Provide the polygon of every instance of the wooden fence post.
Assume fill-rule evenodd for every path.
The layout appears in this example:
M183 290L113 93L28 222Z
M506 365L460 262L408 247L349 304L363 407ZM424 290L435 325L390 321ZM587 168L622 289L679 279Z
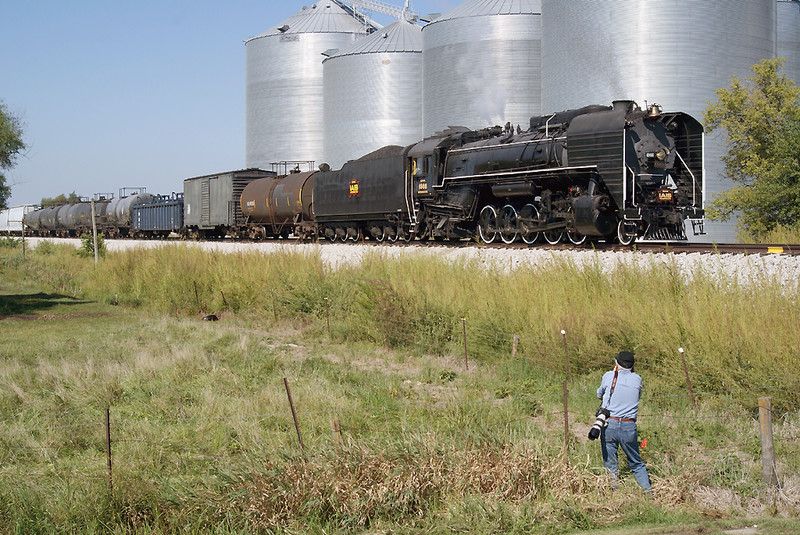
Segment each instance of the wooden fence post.
M683 362L683 366L685 374L689 395L694 409L698 408L697 407L696 402L693 392L686 362L684 354L684 349L679 347L679 351Z
M569 357L567 349L566 335L566 331L562 329L561 331L563 342L567 367L568 375L570 383L573 383L573 379L572 377Z
M304 444L302 440L299 424L296 413L287 378L284 377L283 379L290 407L300 446L304 451Z
M515 359L518 350L519 340L519 336L515 335L513 335L512 344L512 348L511 357Z
M107 464L108 474L109 490L113 492L112 460L111 445L110 420L110 409L108 406L105 411L105 420L106 442L106 446Z
M332 433L334 441L337 445L341 444L341 427L338 418L333 418L331 421L331 425Z
M775 465L774 449L772 427L772 414L771 397L758 398L760 431L760 435L762 450L762 477L764 482L770 485L777 486L778 482Z

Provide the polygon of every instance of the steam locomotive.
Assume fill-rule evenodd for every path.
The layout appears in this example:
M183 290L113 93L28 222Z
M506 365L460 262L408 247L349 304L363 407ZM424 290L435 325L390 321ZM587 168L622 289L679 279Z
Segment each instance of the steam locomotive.
M703 130L699 122L683 112L665 112L656 104L642 109L631 101L615 101L612 106L591 106L532 118L527 132L509 125L478 130L453 128L406 147L387 146L333 170L323 163L318 170L301 170L298 162L284 163L283 172L249 169L186 179L183 193L119 203L128 210L101 222L100 228L110 235L161 236L174 232L191 237L224 237L256 239L293 236L300 239L355 240L450 240L475 239L489 244L494 241L535 243L541 239L553 245L565 239L577 245L597 238L629 244L636 240L686 240L685 222L688 218L695 234L703 234ZM42 210L25 215L25 225L37 234L81 232L86 228L58 228L58 223L43 225Z

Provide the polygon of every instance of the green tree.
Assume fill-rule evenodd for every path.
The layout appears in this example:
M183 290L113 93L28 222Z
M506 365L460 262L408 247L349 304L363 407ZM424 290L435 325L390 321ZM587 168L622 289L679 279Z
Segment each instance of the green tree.
M7 201L11 193L10 188L6 183L6 178L2 171L8 170L14 167L18 155L25 149L25 145L22 139L22 130L20 121L15 115L11 114L4 103L0 100L0 209L7 208Z
M707 211L708 218L728 221L736 211L740 214L739 229L753 236L764 234L777 226L792 227L800 222L800 88L790 79L780 72L784 59L764 59L752 67L753 75L742 82L734 76L730 89L723 88L716 90L717 101L709 104L703 116L707 133L722 128L727 133L728 151L724 158L726 176L739 184L712 199Z
M66 204L71 204L81 202L81 197L74 191L68 195L63 193L51 198L42 198L40 204L43 208L63 205Z

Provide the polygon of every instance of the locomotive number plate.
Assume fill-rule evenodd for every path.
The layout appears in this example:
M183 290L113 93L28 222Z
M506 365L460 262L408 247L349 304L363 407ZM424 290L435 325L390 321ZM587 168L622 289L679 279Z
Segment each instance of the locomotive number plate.
M669 189L662 189L657 192L658 196L658 202L673 202L673 191Z

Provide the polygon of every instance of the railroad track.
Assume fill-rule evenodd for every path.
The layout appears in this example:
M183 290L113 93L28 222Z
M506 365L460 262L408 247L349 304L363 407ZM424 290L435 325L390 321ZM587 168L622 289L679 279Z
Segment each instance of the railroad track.
M358 240L360 241L330 242L339 245L372 245L376 247L405 247L446 248L477 248L517 250L536 249L540 250L605 251L615 252L640 251L657 253L700 254L725 254L766 255L777 254L787 256L800 256L800 244L716 244L669 242L638 242L629 247L603 241L589 242L582 245L576 245L569 243L561 243L554 245L539 243L533 245L517 242L511 244L499 243L486 244L468 240L454 241L398 241L393 243ZM269 242L287 245L308 243L312 242L295 240L291 239L270 240ZM39 240L46 240L56 242L63 240L78 240L74 238L33 238ZM180 242L179 238L167 238L167 242ZM227 238L219 240L206 240L213 242L227 242ZM328 243L324 239L316 242L321 245ZM242 240L238 243L261 243ZM132 241L122 237L121 241Z
M487 244L470 241L448 242L415 242L399 242L391 244L376 244L396 247L413 246L423 246L432 248L441 247L471 247L495 249L523 250L533 248L541 250L568 250L583 251L590 250L619 252L632 251L641 251L657 253L670 253L727 254L753 254L760 255L779 254L789 256L795 256L800 255L800 245L796 244L714 244L670 242L638 242L630 247L603 241L592 242L581 245L574 245L569 243L528 245L523 243L506 244L502 243L493 243Z

